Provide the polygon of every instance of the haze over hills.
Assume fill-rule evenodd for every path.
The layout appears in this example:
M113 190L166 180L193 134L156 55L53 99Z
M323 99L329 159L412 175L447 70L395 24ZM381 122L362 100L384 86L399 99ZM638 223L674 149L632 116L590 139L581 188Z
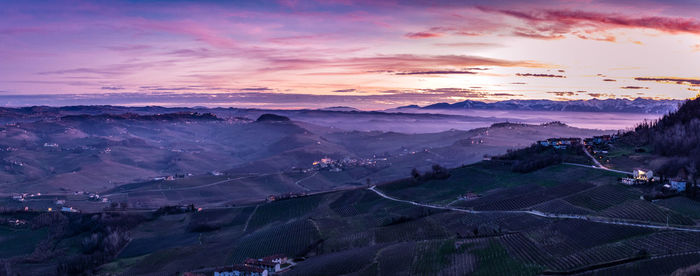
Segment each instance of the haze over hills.
M129 195L127 201L149 202L148 206L184 202L243 202L260 200L271 194L318 191L356 186L367 181L381 182L403 177L414 167L425 171L435 164L454 167L479 161L486 155L502 154L508 149L526 146L537 140L554 136L581 137L610 133L606 131L576 128L561 124L494 124L498 119L436 114L405 114L374 112L297 110L277 112L262 110L95 106L58 107L2 108L4 124L0 129L1 191L7 193L15 191L53 193L84 191ZM175 196L149 192L167 187L174 193L185 193L199 182L204 184L239 177L225 185L213 185L197 190L202 195L194 196L181 195ZM313 163L325 158L352 163L335 172L313 171ZM441 130L459 120L478 123L477 127L462 126L465 130ZM193 177L172 182L152 181L158 177L194 175ZM214 172L223 175L209 179L203 176ZM389 130L376 130L394 124ZM346 125L344 129L328 125ZM390 131L399 128L406 132Z

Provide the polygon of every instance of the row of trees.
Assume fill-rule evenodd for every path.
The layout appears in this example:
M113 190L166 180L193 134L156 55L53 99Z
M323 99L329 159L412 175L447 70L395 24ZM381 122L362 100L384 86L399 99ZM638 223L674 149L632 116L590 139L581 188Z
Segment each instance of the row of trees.
M581 147L576 146L572 146L565 149L556 149L538 144L535 144L526 148L515 150L508 150L507 153L501 156L494 157L494 159L501 160L512 161L512 165L511 170L515 172L526 173L534 171L553 165L559 164L563 162L566 155L579 155L583 154Z
M411 177L416 181L426 181L436 179L444 179L449 178L450 174L448 169L436 164L432 166L432 170L422 174L414 167L411 172Z

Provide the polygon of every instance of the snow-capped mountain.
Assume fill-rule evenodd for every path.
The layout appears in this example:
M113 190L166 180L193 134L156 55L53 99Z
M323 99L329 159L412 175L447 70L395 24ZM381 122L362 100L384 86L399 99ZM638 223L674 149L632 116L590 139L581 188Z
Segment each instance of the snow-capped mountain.
M509 100L489 103L485 102L468 100L455 103L438 103L421 107L414 105L400 107L397 109L445 109L449 110L466 109L499 110L520 110L543 111L567 111L590 112L614 112L635 113L664 114L676 110L684 100L657 100L641 98L637 98L633 100L625 99L609 99L601 100L597 99L585 100L563 101L541 100Z

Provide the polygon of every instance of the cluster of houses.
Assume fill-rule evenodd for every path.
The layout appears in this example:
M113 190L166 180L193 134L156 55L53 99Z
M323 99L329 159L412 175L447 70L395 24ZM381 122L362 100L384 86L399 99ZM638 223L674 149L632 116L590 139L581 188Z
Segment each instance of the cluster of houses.
M466 194L460 195L458 199L463 200L471 200L478 199L480 196L477 194L473 192L467 192Z
M256 259L249 258L245 260L243 264L238 264L231 266L221 268L214 270L214 276L265 276L281 272L287 268L282 268L283 264L288 266L289 262L288 258L282 254L278 254Z
M15 193L11 195L12 200L13 200L21 202L25 202L24 201L34 197L38 197L41 196L41 193Z
M660 182L661 180L660 176L655 176L652 170L647 170L637 169L633 171L632 177L621 178L620 181L622 184L630 186L646 184L656 182ZM665 189L681 192L686 190L686 185L687 181L682 177L676 177L668 180L668 182L663 185L664 190Z
M153 178L153 181L164 181L162 180L169 181L174 181L175 179L179 179L189 177L194 175L191 173L181 173L183 174L178 174L165 176L157 177Z
M618 138L618 137L617 133L613 135L607 135L595 136L591 138L587 138L583 140L585 146L603 145L608 144L614 141Z
M282 200L295 198L307 196L307 193L303 192L297 193L288 192L290 193L281 194L277 195L269 195L267 198L267 202L277 201Z
M582 144L581 143L581 138L575 138L571 137L573 138L550 138L546 140L542 140L537 142L539 145L547 147L552 147L556 149L565 149L570 146L574 146Z
M28 224L26 220L12 218L4 219L0 218L0 224L8 225L12 227L22 227Z
M60 146L56 143L44 143L43 146L46 147L53 148L57 148Z
M338 172L342 171L347 168L356 167L376 167L378 161L385 161L387 158L363 158L359 159L351 158L347 157L341 160L336 160L326 157L312 163L312 170L316 171L327 170L333 172Z

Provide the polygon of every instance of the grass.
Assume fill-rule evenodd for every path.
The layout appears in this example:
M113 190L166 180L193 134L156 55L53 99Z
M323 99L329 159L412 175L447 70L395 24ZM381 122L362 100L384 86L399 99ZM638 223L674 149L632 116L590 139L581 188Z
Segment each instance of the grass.
M153 237L135 239L130 242L124 250L120 253L119 258L130 258L144 255L163 249L175 247L194 245L198 243L198 233L181 233L179 234L161 235Z
M4 258L28 254L32 253L36 245L37 244L48 236L48 232L47 228L42 228L37 230L25 229L17 229L0 226L0 258Z
M147 255L142 256L122 259L117 259L109 263L105 264L100 267L100 273L107 275L119 275L125 273L128 269L130 267L137 264L145 259Z

